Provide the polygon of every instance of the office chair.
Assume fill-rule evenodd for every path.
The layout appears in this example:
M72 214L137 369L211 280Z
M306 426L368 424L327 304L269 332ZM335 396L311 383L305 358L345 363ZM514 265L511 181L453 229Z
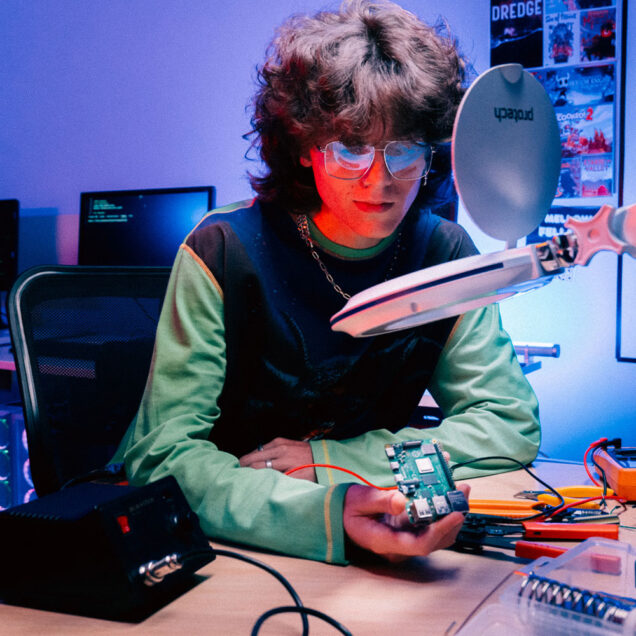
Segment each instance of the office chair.
M113 455L140 402L150 364L157 322L171 268L152 267L39 266L24 272L15 282L9 295L9 324L24 412L32 477L36 493L41 496L58 490L70 480L104 467Z

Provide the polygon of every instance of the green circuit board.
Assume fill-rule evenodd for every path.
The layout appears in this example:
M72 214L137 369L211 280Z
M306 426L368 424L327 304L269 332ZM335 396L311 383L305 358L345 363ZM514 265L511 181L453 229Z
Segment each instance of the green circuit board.
M456 489L451 472L439 443L434 440L425 441L415 440L386 445L385 450L398 488L408 500L406 508L409 519L415 525L427 525L452 512L458 510L463 512L468 510L468 504L462 492Z

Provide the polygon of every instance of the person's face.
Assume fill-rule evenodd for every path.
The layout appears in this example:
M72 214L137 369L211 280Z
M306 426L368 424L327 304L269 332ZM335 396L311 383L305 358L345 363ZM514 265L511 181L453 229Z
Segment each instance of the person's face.
M313 220L322 233L337 244L360 249L373 246L394 232L403 219L414 200L421 184L420 180L410 181L396 179L388 172L382 152L377 150L371 167L361 178L354 180L344 180L326 174L323 153L315 147L310 150L309 156L301 159L302 166L312 167L316 185L321 201L321 208L312 216ZM377 148L382 148L387 144L383 142L375 144Z

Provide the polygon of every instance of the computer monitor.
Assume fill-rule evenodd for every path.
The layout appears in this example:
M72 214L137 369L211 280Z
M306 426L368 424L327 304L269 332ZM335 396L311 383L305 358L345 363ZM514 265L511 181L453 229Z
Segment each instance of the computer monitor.
M17 273L18 233L19 203L17 199L0 200L0 292L7 292L11 287L16 277Z
M179 246L189 232L215 203L215 188L211 186L88 192L81 193L78 261L79 265L132 265L165 266L172 265Z

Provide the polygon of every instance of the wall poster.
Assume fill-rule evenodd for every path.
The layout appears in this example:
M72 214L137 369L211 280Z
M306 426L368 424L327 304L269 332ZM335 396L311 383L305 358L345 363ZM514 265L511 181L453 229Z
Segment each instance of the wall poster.
M568 215L581 219L591 218L603 204L622 206L622 155L623 79L624 49L622 42L627 0L491 0L491 66L515 62L521 64L542 83L554 106L560 132L562 152L560 176L553 205L543 222L526 238L526 242L540 242L565 231L563 223ZM621 338L621 322L625 333L626 320L620 321L625 308L625 286L622 282L629 267L631 278L636 278L636 264L623 260L618 268L617 359L636 362L636 333L632 338L630 354L625 353L626 338Z

